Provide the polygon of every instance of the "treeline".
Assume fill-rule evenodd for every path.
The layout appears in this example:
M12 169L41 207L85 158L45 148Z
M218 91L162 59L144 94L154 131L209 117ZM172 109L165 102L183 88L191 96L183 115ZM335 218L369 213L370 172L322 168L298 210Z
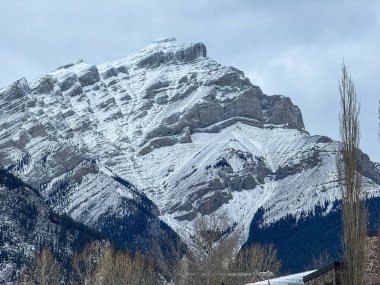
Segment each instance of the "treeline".
M269 225L263 225L265 209L260 207L254 216L250 227L250 231L246 245L249 246L253 244L267 242L275 244L278 251L278 255L282 262L281 273L295 273L310 269L314 259L319 258L322 253L327 252L332 260L342 260L342 223L340 201L336 200L332 202L328 202L315 206L312 212L302 212L299 217L288 215ZM365 201L365 205L368 210L368 232L374 235L380 227L380 197L370 197ZM332 207L327 214L327 207ZM294 254L299 251L303 254Z
M0 185L2 185L10 189L11 190L13 190L19 187L26 187L30 188L33 192L39 196L40 196L39 192L35 189L11 173L0 166Z
M49 210L49 218L52 223L58 225L55 229L55 233L57 237L57 248L61 248L70 245L71 249L75 252L82 250L86 245L92 241L101 240L107 239L106 235L82 223L76 221L72 218L66 214L58 214L52 210ZM68 233L70 233L75 236L75 241L70 240Z
M137 253L133 254L125 249L117 248L107 241L94 241L85 246L80 252L74 254L69 265L61 263L50 248L44 247L30 263L28 267L24 270L16 284L20 285L39 284L76 284L80 285L85 284L104 285L108 284L117 285L127 284L131 285L164 284L168 281L178 285L218 285L222 284L229 285L238 285L265 279L269 272L275 275L279 272L281 264L275 248L272 244L257 244L238 250L238 236L229 228L225 217L215 216L199 217L193 238L192 252L175 259L175 263L171 260L156 260L148 256ZM170 276L163 276L158 263L166 262L170 270Z
M98 242L89 243L81 252L74 254L71 261L70 273L67 277L67 268L61 263L57 259L54 255L52 250L46 247L41 250L40 252L24 271L21 277L15 284L20 285L27 285L38 284L43 285L76 284L80 285L89 284L95 285L108 284L121 285L128 284L132 285L139 284L155 284L155 277L154 268L142 255L138 254L132 255L127 251L117 250L108 242Z
M309 269L312 260L320 255L325 249L333 260L339 260L341 255L341 213L339 205L339 201L334 201L330 206L328 202L321 205L316 205L312 212L302 212L299 217L291 215L287 215L275 222L268 225L263 225L265 209L259 208L252 221L246 245L251 245L256 243L269 242L274 243L277 248L279 257L282 262L282 273L294 273L303 271ZM332 207L329 213L325 214L326 210L328 206Z

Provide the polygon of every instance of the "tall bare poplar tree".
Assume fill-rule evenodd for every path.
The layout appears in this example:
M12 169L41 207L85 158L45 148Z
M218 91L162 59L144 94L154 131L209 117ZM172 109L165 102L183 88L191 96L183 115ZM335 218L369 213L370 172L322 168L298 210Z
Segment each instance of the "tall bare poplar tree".
M366 239L366 218L365 211L362 199L361 182L361 177L357 170L358 150L360 138L359 123L358 114L359 116L359 107L357 101L357 96L353 80L347 73L345 65L343 63L341 79L339 86L341 106L340 121L340 134L342 142L342 151L343 165L338 161L338 172L340 176L342 195L342 212L343 234L343 242L345 269L343 275L343 284L352 285L359 285L363 284L365 261Z

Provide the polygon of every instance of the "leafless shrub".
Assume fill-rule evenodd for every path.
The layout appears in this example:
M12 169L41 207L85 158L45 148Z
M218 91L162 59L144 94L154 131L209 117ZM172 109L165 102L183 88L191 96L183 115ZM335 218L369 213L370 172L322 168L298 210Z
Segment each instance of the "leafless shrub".
M30 263L24 274L21 278L16 284L29 285L35 284L46 285L57 285L61 284L62 273L63 271L61 264L57 261L52 252L48 247L44 247L38 254L34 260Z
M194 240L196 244L194 256L184 257L177 265L173 280L175 285L218 285L222 284L230 285L245 284L259 279L259 272L270 271L276 273L278 272L281 264L277 256L277 251L273 245L254 245L248 248L242 250L236 255L238 248L238 234L235 228L234 234L230 227L226 213L221 213L223 214L199 217L195 225L195 229Z
M126 251L116 250L108 243L100 249L97 244L92 244L85 248L83 252L74 257L73 262L73 284L109 285L107 284L118 285L128 284L133 285L154 284L154 273L153 268L149 262L147 262L141 254L136 254L134 255ZM83 283L75 283L78 280Z
M274 274L274 275L278 274L281 266L281 263L278 257L276 247L272 244L255 244L251 246L243 249L238 253L233 266L233 270L239 274L240 274L240 278L237 278L239 283L236 284L244 284L260 280L260 274L264 272L270 272Z
M334 260L328 252L327 250L323 250L318 256L314 256L311 261L310 266L309 264L308 269L313 270L322 268L334 262Z
M80 252L73 255L72 262L72 270L70 278L70 284L75 285L84 285L91 284L93 276L97 269L99 261L104 253L107 252L108 248L111 244L104 242L92 242L84 247L84 249Z
M219 285L225 278L229 271L230 265L234 259L234 255L237 249L237 235L229 232L231 230L228 226L228 218L226 213L220 213L222 214L199 217L195 225L195 241L198 248L195 263L191 264L190 268L193 273L193 284Z

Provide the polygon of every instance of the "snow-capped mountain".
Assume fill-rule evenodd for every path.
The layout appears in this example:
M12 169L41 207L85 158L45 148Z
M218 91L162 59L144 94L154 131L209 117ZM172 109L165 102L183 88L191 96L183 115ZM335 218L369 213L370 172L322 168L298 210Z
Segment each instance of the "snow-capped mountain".
M40 191L44 198L57 212L70 214L74 219L101 230L110 229L107 233L113 235L118 222L124 225L117 235L132 243L135 238L128 237L128 230L135 237L132 217L149 213L147 221L156 220L150 231L160 228L157 217L169 225L188 242L197 216L228 212L230 225L241 232L241 243L247 239L251 221L259 207L266 209L263 224L270 224L289 214L297 216L303 211L312 211L318 202L333 201L339 196L336 166L339 144L323 136L310 136L304 127L301 111L288 97L279 95L267 96L259 87L252 84L242 71L218 63L207 56L206 47L201 43L182 44L172 38L157 40L145 48L124 58L98 65L89 65L79 61L62 67L30 83L23 78L0 90L0 163ZM379 197L380 172L366 155L362 153L360 162L366 194ZM149 208L143 211L136 209Z

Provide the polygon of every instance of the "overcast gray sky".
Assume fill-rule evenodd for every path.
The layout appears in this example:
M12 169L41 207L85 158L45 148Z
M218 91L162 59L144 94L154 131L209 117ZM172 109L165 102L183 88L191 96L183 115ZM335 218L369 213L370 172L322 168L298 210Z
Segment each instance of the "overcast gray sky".
M254 84L259 85L266 94L282 94L291 98L301 109L307 130L312 134L326 135L334 139L339 139L338 126L339 100L338 85L341 65L344 60L355 82L361 106L361 147L373 160L380 161L377 110L380 91L380 1L263 1L210 1L193 0L189 1L159 0L155 1L69 0L0 0L0 88L22 77L32 80L64 64L83 58L86 62L96 64L122 57L140 49L156 39L165 36L175 37L182 42L203 42L207 46L208 56L223 64L234 66L244 71Z

